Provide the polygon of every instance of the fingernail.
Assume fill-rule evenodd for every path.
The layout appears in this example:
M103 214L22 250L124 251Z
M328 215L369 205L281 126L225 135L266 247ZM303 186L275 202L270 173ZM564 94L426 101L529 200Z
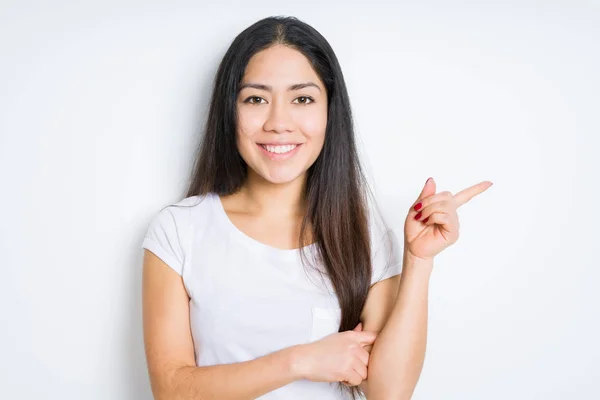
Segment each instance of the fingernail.
M426 218L421 222L426 223L428 221L429 217Z
M422 216L422 212L420 212L416 214L415 219L417 220Z
M417 211L422 207L422 203L420 201L418 204L414 206L414 210Z

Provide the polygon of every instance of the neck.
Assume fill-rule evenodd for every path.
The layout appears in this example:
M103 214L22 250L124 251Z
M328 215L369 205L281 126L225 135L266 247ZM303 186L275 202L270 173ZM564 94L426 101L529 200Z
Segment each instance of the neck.
M247 206L251 209L253 213L265 215L286 217L293 216L300 216L304 214L306 207L306 202L304 194L304 190L306 182L306 172L302 175L290 182L282 184L274 184L262 178L249 168L247 180L239 192L247 202Z

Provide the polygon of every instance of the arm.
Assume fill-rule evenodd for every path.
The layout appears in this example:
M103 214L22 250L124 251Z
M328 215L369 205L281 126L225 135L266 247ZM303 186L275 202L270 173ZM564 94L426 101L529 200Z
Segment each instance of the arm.
M366 302L361 315L361 321L363 325L363 330L380 333L389 317L394 306L398 293L401 278L401 274L399 274L380 281L371 286L367 298ZM368 397L368 377L359 386ZM373 345L363 347L370 353L371 353ZM371 354L370 357L368 369L371 375Z
M193 342L189 321L189 299L181 277L152 252L145 250L143 265L143 319L145 348L152 391L156 400L171 400L196 399L200 400L219 399L253 399L299 379L295 364L298 347L294 346L245 362L202 367L196 367Z
M388 399L396 399L409 400L412 396L421 372L424 361L427 335L428 303L428 295L429 281L433 265L433 260L425 260L410 256L405 251L403 259L403 272L400 279L398 293L393 305L389 316L377 338L370 353L368 373L368 396L369 400ZM365 330L370 330L365 321Z

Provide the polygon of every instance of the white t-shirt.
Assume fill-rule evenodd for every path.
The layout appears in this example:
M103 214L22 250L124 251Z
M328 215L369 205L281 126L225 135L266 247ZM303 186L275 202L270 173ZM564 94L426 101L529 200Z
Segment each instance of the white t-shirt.
M142 247L150 250L181 276L190 299L190 320L197 367L248 361L293 345L311 342L338 331L340 319L340 308L330 281L309 266L305 269L300 261L300 249L284 250L265 245L242 232L229 219L218 196L212 193L202 196L192 196L162 209L155 215L144 238ZM370 218L373 267L372 283L399 274L402 266L399 245L395 235ZM270 400L343 399L337 383L317 382L299 380L264 395L259 399ZM309 255L314 251L314 245L308 245Z

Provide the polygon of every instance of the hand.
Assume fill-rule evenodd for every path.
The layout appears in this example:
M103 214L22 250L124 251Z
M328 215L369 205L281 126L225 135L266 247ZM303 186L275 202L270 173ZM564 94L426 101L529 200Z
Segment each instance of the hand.
M431 259L444 249L457 241L459 236L459 225L457 209L471 199L489 188L493 183L489 181L485 181L465 189L454 195L447 191L436 194L436 185L433 178L429 178L417 200L411 207L405 222L404 232L405 238L405 252L413 256L424 259ZM419 219L414 219L418 215Z
M301 349L295 366L298 374L301 378L317 382L343 382L348 386L358 386L367 376L367 367L370 353L362 347L372 344L376 340L377 332L362 331L362 326L360 322L355 329L351 331L340 332L329 335L317 341L302 345L298 348Z

